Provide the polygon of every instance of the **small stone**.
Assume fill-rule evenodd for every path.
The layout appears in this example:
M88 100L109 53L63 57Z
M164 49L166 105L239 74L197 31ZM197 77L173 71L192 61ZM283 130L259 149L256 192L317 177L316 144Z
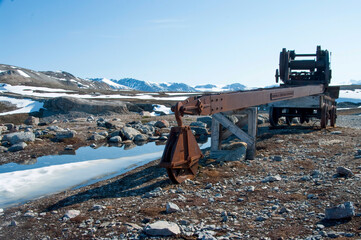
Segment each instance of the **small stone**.
M18 224L15 220L11 220L10 224L8 225L11 226L17 226Z
M22 216L27 217L35 217L39 214L33 212L32 210L29 210Z
M167 120L159 120L161 121L157 121L154 125L155 127L162 128L169 128L170 124L169 123Z
M337 174L342 177L352 177L354 175L352 171L350 169L343 167L337 167Z
M144 229L144 230L147 235L156 236L171 236L176 235L181 233L179 226L175 223L164 221L157 221L157 222L150 224L146 225L146 226Z
M268 217L260 216L259 216L254 220L257 221L264 221L268 219Z
M244 200L244 198L239 198L238 197L237 202L243 202Z
M327 232L327 236L330 238L338 238L340 235L334 231L329 231L331 232Z
M281 214L286 213L288 213L293 212L291 210L285 207L282 207L279 212Z
M95 148L98 146L94 143L93 142L90 146L90 147Z
M342 134L342 131L334 131L330 132L330 134L337 135Z
M337 219L350 218L354 216L355 216L355 209L353 203L354 202L346 202L344 203L339 205L333 208L326 209L325 212L325 219L328 220L333 220Z
M180 209L176 204L169 202L166 204L166 211L167 213L171 213L175 212L180 211Z
M273 157L273 161L279 162L282 161L282 156L277 156L279 155Z
M81 211L77 210L71 209L73 210L69 210L64 214L63 219L66 218L70 219L73 218L74 218L80 214L80 212Z
M255 187L253 186L248 186L247 188L246 186L246 191L249 192L254 192L255 191Z
M76 132L71 130L64 130L66 131L62 131L56 132L56 139L59 141L66 139L69 139L75 137Z
M276 175L274 176L268 176L262 180L263 183L272 182L279 181L283 180L282 179L280 175Z
M97 133L95 134L93 134L90 138L90 140L99 141L103 140L107 137L101 135Z
M106 207L102 205L95 204L95 206L94 204L92 209L98 211L102 211L100 210L106 209Z
M325 226L321 224L317 224L316 227L317 229L321 230L325 228Z
M208 183L205 187L205 189L209 189L212 188L212 183Z

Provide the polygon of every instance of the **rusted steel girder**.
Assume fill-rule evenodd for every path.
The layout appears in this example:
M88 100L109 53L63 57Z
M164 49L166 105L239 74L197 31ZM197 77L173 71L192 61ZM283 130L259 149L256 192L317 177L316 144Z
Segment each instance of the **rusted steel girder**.
M216 113L223 112L251 107L278 101L291 99L320 94L325 91L324 85L321 84L317 85L312 85L289 87L280 88L260 89L248 91L232 92L201 96L202 97L191 97L179 103L172 109L175 113L178 126L182 126L182 122L181 117L186 114L191 115L212 115Z

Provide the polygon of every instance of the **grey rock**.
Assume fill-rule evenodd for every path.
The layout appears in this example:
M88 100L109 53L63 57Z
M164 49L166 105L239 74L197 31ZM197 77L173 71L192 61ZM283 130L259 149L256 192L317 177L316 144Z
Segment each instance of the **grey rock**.
M15 220L11 220L10 224L8 225L12 227L14 226L18 226L18 224Z
M216 233L213 231L202 231L198 233L198 239L205 240L216 240L218 239L213 236Z
M167 213L171 213L175 212L180 211L180 208L175 204L171 202L168 202L166 205L166 211Z
M164 221L157 221L157 222L150 224L146 225L144 229L144 231L147 235L156 236L171 236L176 235L181 233L179 226L175 223Z
M342 133L342 131L333 131L331 132L330 133L330 134L337 135L343 134Z
M122 138L119 136L113 136L115 137L111 137L109 140L109 142L114 143L118 143L122 142Z
M327 237L332 238L338 238L340 236L337 232L333 231L329 231L331 232L327 232Z
M71 130L65 130L67 131L62 131L56 132L56 136L55 136L58 141L75 137L76 132Z
M151 115L152 114L148 111L144 111L140 112L140 115L146 117L150 117Z
M104 131L97 133L102 136L107 137L109 135L107 131Z
M47 127L48 130L56 132L60 131L64 131L64 129L57 126L51 126Z
M195 135L208 135L208 131L207 128L203 127L199 127L191 126L191 130L195 132Z
M155 127L162 128L169 128L170 124L169 123L167 120L159 120L161 121L157 121L154 125Z
M115 112L119 114L124 113L129 113L128 106L127 108L127 103L121 101L109 100L101 100L103 101L76 98L68 97L60 97L56 98L47 99L44 103L44 108L50 111L57 112L63 112L67 113L71 111L85 112L91 114L110 113Z
M273 161L277 161L278 162L282 161L282 156L279 156L277 155L273 157Z
M0 146L0 153L8 151L8 148L4 147L5 146Z
M120 129L124 127L126 125L122 122L116 121L111 120L113 121L106 121L104 124L105 127L109 129Z
M6 130L10 131L14 129L15 129L15 125L12 123L4 123L6 124L2 124L8 129Z
M64 214L63 219L65 218L69 219L74 218L79 215L80 215L80 211L78 210L70 209L72 210L69 210Z
M119 130L115 130L117 131L114 131L110 133L110 137L119 136L121 135L121 131Z
M190 123L190 126L198 127L202 128L206 128L207 126L207 124L199 121L195 122Z
M210 128L212 125L212 118L210 117L198 117L197 120L197 122L201 122L205 123L207 128Z
M133 140L136 135L141 134L139 131L131 127L125 127L121 129L120 133L122 137L123 138L125 139L123 140Z
M93 205L93 208L91 209L98 211L100 211L106 208L105 206L97 204Z
M35 134L31 132L15 132L17 133L12 133L4 135L2 141L6 141L10 142L11 145L16 144L22 142L31 142L35 141Z
M98 133L94 134L90 137L90 140L99 141L103 140L107 137L97 134Z
M134 139L135 142L140 141L147 141L149 138L149 136L145 134L139 134L135 136Z
M255 187L253 186L247 186L246 189L247 192L254 192L255 191Z
M23 122L27 125L38 125L39 123L39 118L32 116L30 116Z
M27 146L28 145L24 142L21 142L13 145L9 148L8 149L9 152L14 152L24 150Z
M346 202L344 203L339 205L335 207L331 208L325 210L325 219L328 220L333 220L346 218L350 218L354 216L355 216L355 209L353 203L354 202Z
M23 216L26 217L36 217L39 215L31 210L29 210L25 213L24 214Z
M346 177L352 177L354 175L352 171L350 169L343 167L337 167L337 173L339 176Z
M264 183L278 181L282 180L281 176L280 175L276 175L274 176L269 176L265 177L262 181Z

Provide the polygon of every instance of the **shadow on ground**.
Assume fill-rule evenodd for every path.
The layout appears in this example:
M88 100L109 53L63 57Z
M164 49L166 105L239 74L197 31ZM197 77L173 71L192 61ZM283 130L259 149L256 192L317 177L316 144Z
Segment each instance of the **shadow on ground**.
M79 193L68 197L48 207L45 211L50 211L59 209L63 207L80 203L85 202L91 199L95 199L114 198L132 196L139 196L144 194L158 187L163 187L168 185L172 183L168 180L151 181L153 180L166 175L166 170L157 166L150 166L140 171L137 171L131 174L128 174L117 180L108 184Z

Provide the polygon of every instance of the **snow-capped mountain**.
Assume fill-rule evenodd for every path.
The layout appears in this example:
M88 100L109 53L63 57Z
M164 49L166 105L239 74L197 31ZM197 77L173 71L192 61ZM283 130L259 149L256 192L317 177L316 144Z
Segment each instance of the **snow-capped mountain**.
M98 82L102 82L110 86L111 88L116 89L126 90L130 90L132 89L128 87L117 83L109 79L105 78L92 78L87 80Z
M188 85L183 83L154 83L146 81L139 80L131 78L125 78L117 80L113 79L99 78L89 78L89 80L101 82L103 82L107 84L111 87L115 89L135 90L139 91L152 92L196 92L196 90Z
M232 83L234 84L224 85L214 85L212 84L198 85L194 87L197 91L206 92L216 92L233 91L246 90L247 88L246 86L239 83Z

